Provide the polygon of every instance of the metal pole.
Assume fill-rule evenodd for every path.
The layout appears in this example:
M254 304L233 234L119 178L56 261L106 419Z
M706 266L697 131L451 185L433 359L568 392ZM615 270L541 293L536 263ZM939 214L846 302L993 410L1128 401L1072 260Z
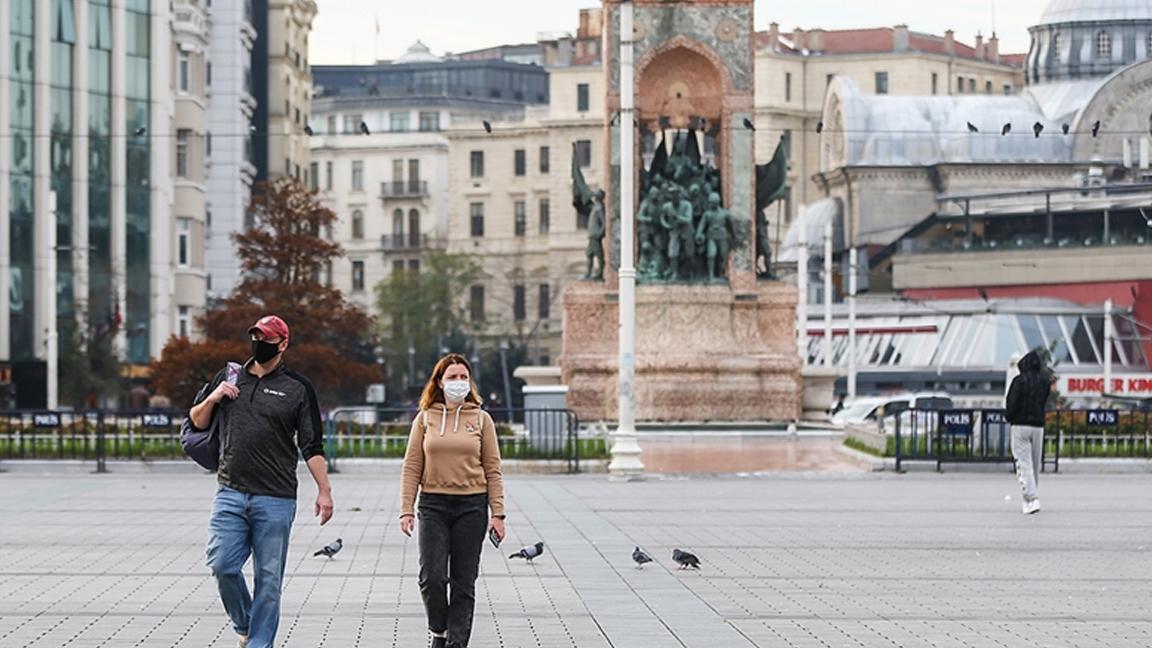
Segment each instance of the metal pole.
M512 403L512 398L507 359L507 352L509 348L509 344L507 340L501 340L499 347L505 404L505 409L507 413L507 419L510 424L512 421L511 413Z
M58 321L56 288L58 268L57 253L57 194L52 190L49 194L49 214L52 226L44 228L48 239L45 248L45 264L47 277L46 284L49 288L41 297L45 299L46 329L45 345L47 370L47 385L46 404L48 409L55 410L59 405Z
M855 400L857 393L856 327L856 297L858 286L857 268L858 252L856 247L852 247L849 252L849 281L848 298L849 314L848 337L848 366L847 389L849 400Z
M797 262L797 279L798 299L796 312L797 322L797 350L803 365L807 365L809 356L808 349L808 312L809 296L808 291L809 269L809 256L807 234L807 225L805 221L803 211L800 211L797 216L798 251Z
M832 366L832 264L833 246L832 242L833 228L831 219L824 225L824 317L823 364L826 368Z
M618 277L619 309L618 425L611 451L612 459L609 465L610 478L621 480L634 479L644 472L635 427L635 400L634 383L635 361L635 283L633 218L634 214L634 124L633 4L632 0L623 0L620 4L620 50L619 54L620 74L620 116L618 123L620 162L620 187L618 223L621 235L621 255Z
M1102 398L1111 392L1112 374L1112 346L1114 338L1112 316L1113 302L1110 298L1105 301L1104 308L1104 337L1102 349L1103 356L1104 378L1101 394Z

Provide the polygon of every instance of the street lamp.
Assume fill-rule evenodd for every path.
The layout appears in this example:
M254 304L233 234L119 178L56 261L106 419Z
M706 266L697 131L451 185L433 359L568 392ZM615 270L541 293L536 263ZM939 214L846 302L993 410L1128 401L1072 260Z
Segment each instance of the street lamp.
M623 0L620 4L620 117L617 127L620 138L619 146L621 167L618 223L621 235L621 256L618 276L619 340L618 397L618 425L611 451L612 459L609 465L610 478L616 480L629 480L638 478L644 471L635 426L635 297L636 271L634 265L634 134L633 130L635 90L634 86L633 47L633 1Z

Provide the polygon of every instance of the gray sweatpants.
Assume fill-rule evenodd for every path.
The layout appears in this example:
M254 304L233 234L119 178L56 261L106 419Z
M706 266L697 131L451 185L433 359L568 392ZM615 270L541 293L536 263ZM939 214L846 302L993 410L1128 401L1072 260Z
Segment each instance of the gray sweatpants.
M1016 463L1017 475L1022 488L1025 501L1031 501L1037 498L1037 485L1042 467L1043 447L1043 427L1016 425L1011 425L1011 441L1012 453Z

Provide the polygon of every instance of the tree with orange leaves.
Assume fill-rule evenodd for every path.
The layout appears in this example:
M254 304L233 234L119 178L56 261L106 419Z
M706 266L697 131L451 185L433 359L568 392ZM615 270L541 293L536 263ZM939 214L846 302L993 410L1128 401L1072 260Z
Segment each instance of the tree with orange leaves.
M324 406L363 402L366 385L382 380L373 355L375 320L361 309L347 302L340 291L319 281L330 261L343 256L342 247L320 236L338 217L320 202L318 194L292 179L281 179L255 187L249 210L252 226L243 233L233 234L243 278L231 295L213 304L196 320L203 337L200 341L172 338L152 366L153 385L158 393L169 396L177 408L188 405L200 387L229 361L242 362L251 355L247 329L261 316L274 312L290 325L291 339L285 358L287 365L311 379Z

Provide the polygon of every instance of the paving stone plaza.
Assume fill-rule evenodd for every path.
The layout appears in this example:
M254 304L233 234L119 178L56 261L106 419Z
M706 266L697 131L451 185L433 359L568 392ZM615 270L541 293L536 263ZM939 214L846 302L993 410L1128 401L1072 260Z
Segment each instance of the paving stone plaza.
M803 473L752 477L655 478L641 483L610 483L602 476L509 476L509 535L504 552L485 545L472 647L639 648L781 646L808 647L1152 646L1152 507L1147 476L1047 475L1041 483L1042 513L1021 516L1017 486L1011 475ZM4 559L0 564L0 646L6 648L171 646L204 648L236 645L202 558L214 478L206 475L37 475L0 473ZM423 611L417 587L417 547L396 526L398 472L384 467L378 475L335 475L336 517L322 530L311 516L311 498L302 496L289 557L279 645L289 648L424 647ZM508 552L539 539L547 543L546 555L533 565L506 559ZM696 552L704 566L699 572L677 571L669 556L674 546ZM641 571L634 568L629 554L639 544L658 559ZM339 536L346 548L331 561L310 554Z

